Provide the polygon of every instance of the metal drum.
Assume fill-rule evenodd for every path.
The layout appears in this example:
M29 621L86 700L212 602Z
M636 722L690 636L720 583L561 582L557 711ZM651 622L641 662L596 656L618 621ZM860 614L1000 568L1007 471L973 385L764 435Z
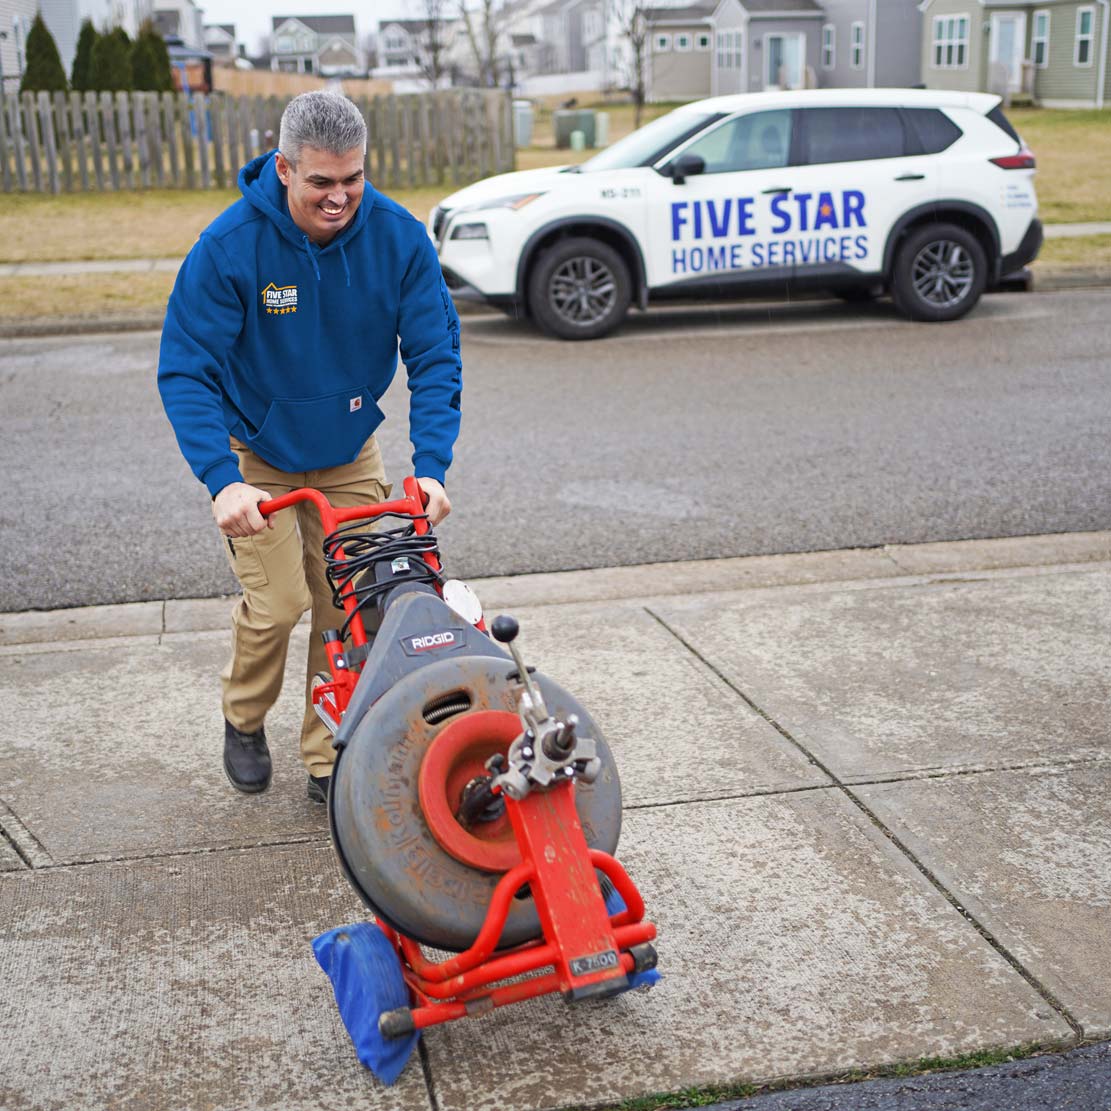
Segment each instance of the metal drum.
M329 808L333 843L349 880L377 918L424 945L458 952L470 946L481 928L493 890L501 875L520 860L506 813L491 814L465 828L456 817L463 788L484 770L488 757L505 753L522 729L514 695L513 662L501 656L469 655L445 658L412 671L385 692L350 730L333 771ZM594 784L575 783L577 809L588 845L612 854L616 851L621 825L621 788L613 757L592 718L574 697L539 672L533 676L551 713L562 721L577 714L580 734L595 738L603 767ZM539 936L540 930L534 903L524 888L510 913L498 947L506 948Z

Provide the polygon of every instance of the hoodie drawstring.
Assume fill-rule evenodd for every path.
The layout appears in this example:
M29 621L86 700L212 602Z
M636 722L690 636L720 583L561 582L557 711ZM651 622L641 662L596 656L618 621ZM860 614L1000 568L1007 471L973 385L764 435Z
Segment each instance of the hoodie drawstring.
M351 276L348 262L343 244L340 244L339 251L344 267L347 287L351 287Z
M321 274L313 251L312 250L308 235L302 235L304 246L314 270L317 282L321 281ZM350 284L349 279L347 284Z

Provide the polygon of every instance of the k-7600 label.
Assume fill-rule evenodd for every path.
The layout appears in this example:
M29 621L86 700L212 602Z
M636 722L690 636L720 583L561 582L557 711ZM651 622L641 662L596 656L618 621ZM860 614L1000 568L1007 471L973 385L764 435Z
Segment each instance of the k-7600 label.
M618 967L619 963L618 953L614 949L595 954L574 959L570 961L570 969L573 975L582 976L604 970Z

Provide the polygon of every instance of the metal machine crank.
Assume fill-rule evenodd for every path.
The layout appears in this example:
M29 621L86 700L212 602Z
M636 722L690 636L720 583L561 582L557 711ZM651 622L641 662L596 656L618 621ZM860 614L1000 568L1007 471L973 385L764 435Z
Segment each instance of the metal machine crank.
M508 647L517 666L516 678L521 682L514 688L524 732L511 744L506 758L496 754L487 763L487 769L495 775L492 785L516 801L522 800L535 788L548 788L562 780L576 778L591 784L602 770L595 739L578 734L579 721L577 715L570 713L564 722L550 715L539 690L533 681L515 642L520 627L514 618L503 615L494 619L490 629L494 638Z

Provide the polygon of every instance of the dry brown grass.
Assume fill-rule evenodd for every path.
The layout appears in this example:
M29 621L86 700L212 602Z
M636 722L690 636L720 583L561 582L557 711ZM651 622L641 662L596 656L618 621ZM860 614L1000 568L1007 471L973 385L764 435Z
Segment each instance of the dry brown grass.
M0 323L21 320L66 317L95 318L99 316L119 317L134 314L161 313L165 308L174 280L172 273L108 273L104 274L49 277L17 277L0 279Z
M28 194L0 196L0 262L13 262L184 256L202 229L239 195L237 191L153 191L51 196Z
M1037 259L1033 265L1037 274L1059 274L1065 271L1078 269L1098 273L1111 274L1111 235L1089 237L1050 239L1044 243Z
M1047 223L1066 222L1111 221L1111 110L1077 110L1065 111L1014 108L1008 111L1009 118L1036 155L1038 166L1035 182L1041 219Z

